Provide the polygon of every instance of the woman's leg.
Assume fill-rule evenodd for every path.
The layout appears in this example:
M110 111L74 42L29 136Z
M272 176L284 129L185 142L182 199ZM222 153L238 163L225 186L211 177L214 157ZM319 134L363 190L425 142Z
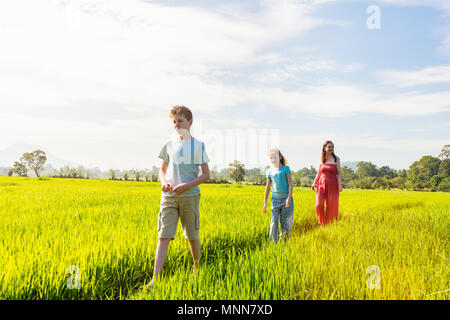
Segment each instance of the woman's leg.
M332 183L334 184L331 184L327 191L326 208L326 215L327 223L331 223L334 219L338 219L339 197L339 191L337 183Z
M316 194L316 202L315 206L316 212L318 219L319 224L321 225L325 223L325 210L324 206L325 200L325 194L323 188L320 188L319 185Z

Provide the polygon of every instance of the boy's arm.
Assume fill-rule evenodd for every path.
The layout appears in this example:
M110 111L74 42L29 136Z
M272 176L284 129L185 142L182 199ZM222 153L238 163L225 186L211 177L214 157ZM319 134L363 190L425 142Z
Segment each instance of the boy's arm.
M159 177L161 184L162 191L166 192L171 190L172 189L172 185L167 182L166 177L167 170L169 163L163 160L162 164L159 171Z
M198 185L206 181L210 178L210 173L208 163L203 163L202 165L201 163L202 174L195 179L185 184L189 186L188 189L189 189Z
M163 160L159 172L159 177L161 184L162 185L167 184L166 177L167 170L169 163L168 163Z
M210 173L208 163L204 163L200 165L202 169L202 174L195 179L189 182L180 184L175 187L171 190L177 194L181 194L193 187L194 187L202 183L210 178Z

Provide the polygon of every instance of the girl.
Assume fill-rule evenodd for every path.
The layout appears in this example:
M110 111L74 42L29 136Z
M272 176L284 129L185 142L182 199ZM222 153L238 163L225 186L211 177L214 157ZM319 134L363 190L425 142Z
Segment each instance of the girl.
M321 161L319 165L319 169L312 186L313 191L318 183L316 194L316 202L315 207L318 218L319 225L329 224L334 219L338 220L339 194L342 190L341 181L340 159L334 153L334 144L330 141L325 141L322 148ZM326 200L326 209L323 207Z
M278 231L278 222L280 219L281 229L281 236L287 239L291 233L293 221L293 209L294 205L292 197L292 185L290 169L285 158L281 153L279 149L275 148L269 151L270 162L273 166L266 171L266 185L263 212L266 213L267 207L267 201L270 191L271 185L273 185L271 204L272 217L270 225L270 231L269 238L277 243L279 238Z

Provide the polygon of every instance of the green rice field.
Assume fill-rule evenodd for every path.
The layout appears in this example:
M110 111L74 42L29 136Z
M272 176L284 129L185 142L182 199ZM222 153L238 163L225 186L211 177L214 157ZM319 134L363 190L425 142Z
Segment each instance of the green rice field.
M268 240L270 212L262 213L265 186L201 184L200 233L202 252L200 267L196 273L191 272L193 264L188 242L183 236L180 225L175 239L171 243L161 279L147 293L136 289L151 280L157 237L157 222L160 200L160 184L149 182L44 178L0 177L0 299L256 299L260 300L271 299L448 299L450 295L449 241L450 227L450 194L435 192L343 190L340 196L339 220L328 226L318 226L315 210L315 192L306 188L294 188L294 220L292 238L276 244Z

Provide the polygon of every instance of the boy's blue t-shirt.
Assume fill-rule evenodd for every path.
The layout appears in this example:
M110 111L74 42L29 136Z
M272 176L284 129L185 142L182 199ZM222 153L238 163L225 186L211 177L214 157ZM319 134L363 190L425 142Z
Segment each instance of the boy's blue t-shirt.
M167 182L175 186L181 183L190 182L198 177L200 165L209 162L209 159L206 153L204 143L192 137L188 140L179 140L169 141L162 149L159 155L159 157L169 164L166 177ZM196 186L179 195L171 191L167 192L162 192L162 196L181 197L191 196L200 193L200 186Z
M286 174L290 174L291 172L289 166L284 165L279 168L269 168L266 173L266 178L270 178L272 182L273 189L272 190L272 198L287 198L289 195L289 187Z

